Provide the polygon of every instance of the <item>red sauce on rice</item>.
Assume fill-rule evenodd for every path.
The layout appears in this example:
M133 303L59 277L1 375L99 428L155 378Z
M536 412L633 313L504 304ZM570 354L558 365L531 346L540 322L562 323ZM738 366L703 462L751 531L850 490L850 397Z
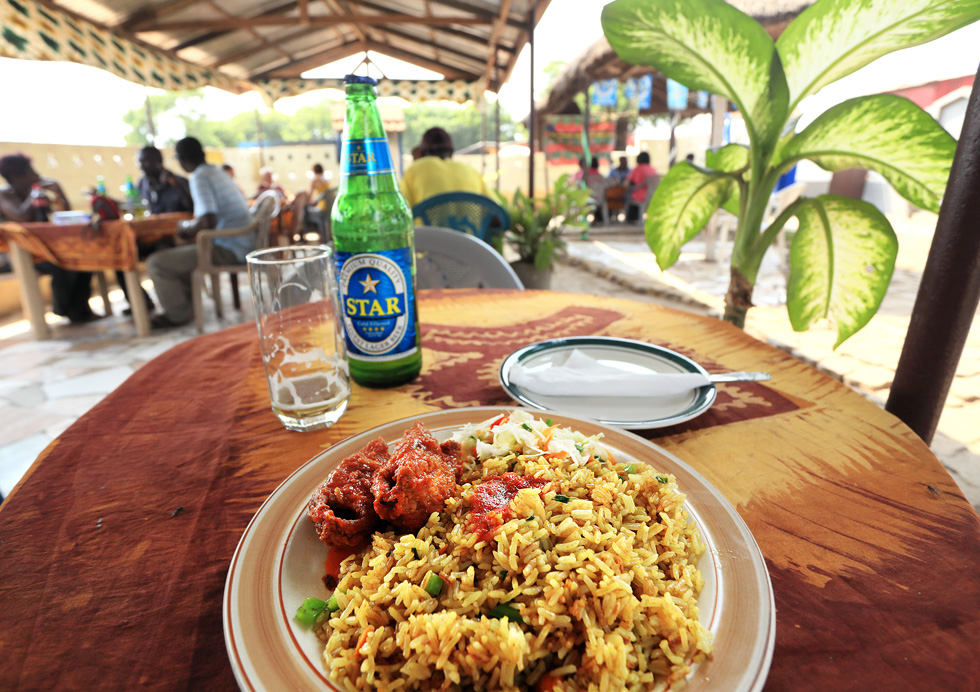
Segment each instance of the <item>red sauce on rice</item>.
M534 477L525 477L511 472L486 478L477 488L470 499L470 510L469 521L479 540L489 542L498 528L513 516L510 503L521 489L543 487L548 481Z

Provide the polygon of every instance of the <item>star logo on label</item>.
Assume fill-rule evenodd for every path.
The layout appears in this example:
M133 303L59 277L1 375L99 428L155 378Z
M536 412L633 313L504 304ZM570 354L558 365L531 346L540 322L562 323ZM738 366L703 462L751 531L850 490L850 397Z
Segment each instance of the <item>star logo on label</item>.
M360 283L365 294L371 292L377 294L377 286L380 280L375 280L370 277L370 274L367 274L365 280L358 282Z

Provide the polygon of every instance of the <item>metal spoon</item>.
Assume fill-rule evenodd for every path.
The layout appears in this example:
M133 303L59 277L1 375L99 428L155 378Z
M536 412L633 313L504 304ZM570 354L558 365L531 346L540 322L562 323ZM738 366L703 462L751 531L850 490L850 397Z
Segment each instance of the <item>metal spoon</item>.
M758 371L738 371L729 373L709 374L708 377L709 381L713 383L749 381L767 381L772 379L769 373Z

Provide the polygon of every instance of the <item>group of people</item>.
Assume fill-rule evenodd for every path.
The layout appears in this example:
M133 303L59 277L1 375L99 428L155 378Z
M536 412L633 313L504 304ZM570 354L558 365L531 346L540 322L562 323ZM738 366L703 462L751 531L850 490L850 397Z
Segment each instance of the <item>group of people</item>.
M201 230L247 227L251 222L249 203L235 182L232 172L206 162L204 149L196 138L189 137L179 141L175 146L176 160L188 177L178 175L164 167L162 153L156 148L148 145L140 151L138 160L142 175L137 186L151 214L181 212L192 213L194 218L180 223L177 236L189 242ZM179 326L192 319L191 275L197 264L197 244L164 243L140 248L140 255L147 258L147 271L153 283L163 312L151 318L153 328ZM19 153L0 157L0 175L7 181L7 187L0 188L0 219L27 222L38 221L31 197L32 186L39 184L57 209L70 210L70 204L59 184L38 174L29 158ZM38 270L52 275L52 300L54 312L77 324L102 317L90 309L91 273L70 271L49 263L39 263ZM255 236L216 237L212 255L217 263L244 263L246 254L255 248Z
M251 221L249 202L236 183L231 165L218 166L207 163L203 147L197 138L187 137L176 143L176 159L186 177L165 168L162 153L156 147L148 146L139 151L138 162L143 175L136 184L150 214L182 212L193 214L193 219L180 222L177 237L188 242L202 230L246 227ZM433 128L424 133L414 160L401 178L399 187L411 207L437 194L461 191L489 195L486 183L476 170L452 158L453 146L451 135L442 128ZM191 276L197 265L197 244L189 242L178 244L171 240L140 248L140 257L145 260L162 312L151 317L152 328L175 327L189 322L193 316ZM59 209L70 210L70 203L57 181L40 177L27 156L15 154L0 158L0 173L9 185L0 189L0 219L24 222L36 221L30 197L33 185L38 182ZM52 275L53 311L76 324L100 318L90 307L91 273L70 271L49 263L40 263L37 269ZM214 240L213 257L216 263L244 263L246 254L254 249L255 237L233 236ZM315 164L309 194L310 203L326 208L325 193L331 186L321 165ZM264 167L260 172L260 183L252 199L271 189L285 201L286 193L275 180L272 168ZM155 307L145 291L143 298L151 309Z
M649 153L644 151L637 155L635 167L630 170L627 157L621 155L617 167L611 169L608 176L603 176L599 171L599 159L594 157L587 168L585 158L579 160L579 169L573 177L574 182L579 182L593 190L608 195L615 190L619 191L618 199L626 199L625 209L627 222L637 221L642 213L642 204L646 198L648 180L658 175L656 169L651 165ZM595 221L602 221L600 209L595 212Z

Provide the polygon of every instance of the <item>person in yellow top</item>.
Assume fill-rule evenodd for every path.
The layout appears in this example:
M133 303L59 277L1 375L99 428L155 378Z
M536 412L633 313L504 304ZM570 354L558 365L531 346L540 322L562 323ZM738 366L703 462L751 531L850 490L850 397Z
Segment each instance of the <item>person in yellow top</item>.
M326 178L323 166L317 162L312 168L313 177L312 177L308 196L309 204L318 206L321 209L326 210L326 199L321 197L322 193L330 189L330 181Z
M401 191L411 207L435 195L453 192L468 192L489 196L486 184L478 172L466 164L452 160L453 144L450 135L441 128L431 128L424 133L419 148L420 158L414 161L405 172L400 182Z

